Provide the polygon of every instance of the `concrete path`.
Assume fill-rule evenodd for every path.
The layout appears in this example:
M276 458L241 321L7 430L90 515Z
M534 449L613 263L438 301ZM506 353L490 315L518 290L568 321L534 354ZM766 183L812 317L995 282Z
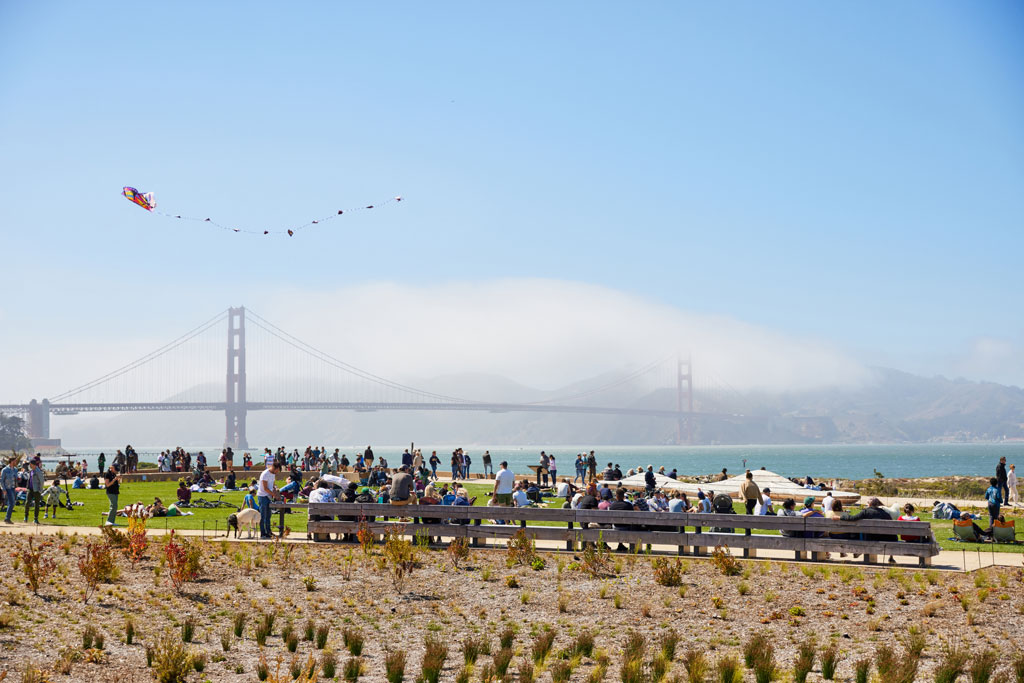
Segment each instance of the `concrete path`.
M962 550L944 550L932 559L931 569L950 571L973 571L990 567L1011 567L1024 568L1024 553L999 553L988 551L981 547L966 548ZM0 535L8 534L17 536L40 535L52 536L77 534L81 536L101 536L100 527L87 527L26 524L20 521L11 526L0 523ZM835 567L842 564L863 567L884 568L895 566L908 570L915 570L919 568L915 558L897 558L897 564L866 565L849 557L841 560L833 554L833 560L824 564ZM195 530L174 530L177 535L214 541L226 539L224 530L203 529ZM795 562L791 553L781 551L759 550L757 560L767 560ZM537 549L549 552L564 551L564 544L556 541L537 541ZM293 533L283 541L290 543L309 543L304 532ZM654 553L675 556L676 546L653 546ZM506 546L502 540L485 546L478 549L504 550ZM157 537L169 534L171 531L156 527L148 529L150 534ZM250 539L244 531L237 542L262 542L255 538ZM687 556L688 561L706 559ZM733 554L740 555L738 550Z

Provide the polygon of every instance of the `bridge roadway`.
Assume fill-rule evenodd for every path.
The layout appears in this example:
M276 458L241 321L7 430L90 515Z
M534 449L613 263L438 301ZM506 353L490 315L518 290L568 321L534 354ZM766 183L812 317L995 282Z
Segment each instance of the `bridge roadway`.
M688 417L711 418L752 418L746 415L719 413L683 412L668 410L539 404L438 402L434 403L419 402L401 403L379 402L256 402L250 401L243 404L232 404L233 408L249 411L262 410L349 410L359 412L371 412L389 410L449 410L480 411L496 413L513 412L562 413L642 416L675 419ZM118 402L114 403L55 403L49 405L50 413L57 415L70 415L87 412L179 411L188 410L224 412L229 405L225 402L153 402L147 403ZM30 409L28 404L0 405L0 412L11 413L25 413Z

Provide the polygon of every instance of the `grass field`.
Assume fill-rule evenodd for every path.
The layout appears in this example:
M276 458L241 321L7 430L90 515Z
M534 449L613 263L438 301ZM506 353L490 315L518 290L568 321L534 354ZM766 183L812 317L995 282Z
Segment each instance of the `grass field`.
M85 503L71 511L60 509L58 518L45 520L51 524L73 526L97 526L101 520L101 514L108 510L108 500L103 490L80 490L71 490L72 500ZM234 510L227 508L207 509L191 508L193 515L181 517L153 519L150 523L151 528L186 529L202 529L224 532L227 516ZM149 505L156 495L162 499L165 505L176 500L177 483L173 482L138 482L121 484L120 507L139 501ZM951 520L933 520L929 514L921 514L922 521L931 521L939 546L945 550L959 550L993 552L1024 553L1024 545L994 544L973 545L950 540L953 535ZM489 499L486 494L492 490L492 483L471 483L465 485L471 496L477 496L476 505L485 505ZM286 524L294 533L305 533L308 516L300 511L286 516ZM241 506L244 492L223 493L224 500L236 505ZM193 494L193 500L200 498L215 500L222 494ZM1018 526L1017 539L1024 542L1024 521ZM549 499L548 507L561 506L562 499ZM20 509L13 518L20 523L23 513ZM743 513L743 507L738 503L733 506L737 513ZM555 522L533 524L558 526ZM273 520L276 528L277 515Z

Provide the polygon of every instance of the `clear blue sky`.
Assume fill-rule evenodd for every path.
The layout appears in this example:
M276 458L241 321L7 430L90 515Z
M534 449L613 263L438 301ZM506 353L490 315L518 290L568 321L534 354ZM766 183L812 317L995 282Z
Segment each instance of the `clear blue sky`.
M863 359L921 371L949 372L977 338L991 339L1018 359L1015 367L977 372L998 381L1024 383L1020 272L1024 247L1024 3L996 2L742 3L188 3L6 2L0 5L0 215L7 289L0 311L1 326L36 331L53 322L92 337L159 325L177 334L234 302L253 306L282 287L321 289L368 281L411 283L542 276L598 284L690 311L720 314L795 335L824 339ZM338 220L290 239L246 237L148 215L119 197L122 184L156 192L161 208L255 228L282 228L344 208L403 194L404 203ZM4 366L22 347L7 340Z

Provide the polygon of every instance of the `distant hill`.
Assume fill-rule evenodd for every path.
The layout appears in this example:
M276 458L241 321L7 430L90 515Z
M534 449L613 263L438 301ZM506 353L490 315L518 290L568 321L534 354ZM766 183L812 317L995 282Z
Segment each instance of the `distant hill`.
M695 444L907 442L993 440L1024 437L1024 389L941 377L927 378L885 368L875 368L873 381L859 388L832 388L781 394L747 394L736 392L698 397L694 410L744 416L699 421L694 428ZM251 412L247 426L250 444L317 444L350 445L420 442L479 445L575 443L657 445L676 443L676 423L670 419L615 416L524 413L426 412L353 413L325 411ZM224 439L224 419L215 413L180 412L62 417L53 417L53 431L66 445L81 446L128 442L185 446L220 444ZM552 391L537 390L494 375L464 374L428 378L406 378L408 384L435 393L485 401L522 403L548 400L557 396L574 396L572 403L674 409L677 398L673 389L650 390L626 382L607 393L592 397L587 391L616 381L615 374L607 374Z

